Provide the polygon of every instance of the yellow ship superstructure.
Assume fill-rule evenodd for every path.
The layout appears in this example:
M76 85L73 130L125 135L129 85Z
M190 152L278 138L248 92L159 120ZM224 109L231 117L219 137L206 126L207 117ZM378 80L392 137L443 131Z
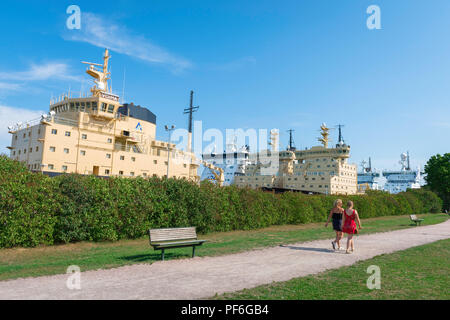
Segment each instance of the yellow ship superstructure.
M278 164L276 168L276 174L268 175L263 173L264 163L270 166L270 159L264 159L258 158L259 154L252 157L259 160L254 163L248 165L245 174L235 178L235 184L240 187L249 187L255 189L262 188L276 190L288 190L326 194L357 194L357 165L348 163L350 155L350 147L344 143L337 144L335 148L328 148L329 138L329 130L324 123L321 127L321 136L319 139L322 145L303 150L292 150L278 151Z
M30 170L43 172L52 175L67 173L92 174L102 176L124 176L133 177L166 176L169 164L169 177L178 177L198 181L197 169L199 165L193 154L176 149L174 144L156 140L156 116L148 109L132 104L121 104L117 95L113 94L108 85L109 75L108 68L109 52L105 50L103 65L83 62L89 65L87 73L94 78L95 85L91 89L92 95L73 98L68 94L51 101L49 114L44 114L41 118L24 124L20 123L8 129L12 136L12 142L9 148L11 158L25 163ZM100 71L94 66L101 66Z

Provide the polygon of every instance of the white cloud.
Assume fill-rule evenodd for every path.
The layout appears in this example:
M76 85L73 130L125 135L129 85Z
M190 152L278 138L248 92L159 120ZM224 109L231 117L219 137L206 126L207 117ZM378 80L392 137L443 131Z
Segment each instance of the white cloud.
M252 57L253 56L249 56L247 57L243 57L226 63L213 65L212 68L213 70L226 71L235 71L243 67L250 65L255 65L256 63L256 58Z
M20 89L22 85L14 83L0 82L0 91L16 91Z
M152 43L143 36L134 34L125 27L114 23L99 16L91 13L82 13L82 25L80 30L67 30L63 37L67 40L86 42L98 47L104 48L108 48L119 53L140 59L147 62L169 66L175 72L182 71L192 66L192 63L185 59L174 55L168 52L164 49Z
M5 153L9 155L9 150L5 147L11 145L11 134L8 133L7 127L15 124L20 121L25 123L26 121L35 119L39 118L42 113L46 113L43 111L38 111L27 109L0 105L0 154Z
M17 81L31 81L54 80L72 80L79 81L79 78L71 75L72 73L70 70L68 65L64 63L54 62L48 62L50 63L40 64L42 65L32 64L29 69L24 71L4 72L0 72L0 80ZM13 86L18 84L12 84L8 84Z

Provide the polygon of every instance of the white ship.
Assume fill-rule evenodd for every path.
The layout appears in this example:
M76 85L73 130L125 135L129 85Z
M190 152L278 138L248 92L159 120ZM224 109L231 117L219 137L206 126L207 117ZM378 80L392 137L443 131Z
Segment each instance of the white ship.
M367 163L364 159L361 163L361 165L362 171L357 174L357 178L358 188L361 191L365 191L369 189L374 190L379 190L380 188L379 182L378 179L380 177L380 173L376 171L376 170L372 168L371 159L369 156L369 160Z
M411 170L410 165L410 159L409 152L401 154L401 159L399 162L401 166L401 170L397 171L383 171L383 175L387 180L384 186L384 190L394 194L405 191L408 189L418 189L422 186L420 184L421 174L420 169L415 170Z
M245 175L246 166L250 164L249 155L249 146L244 146L238 149L235 141L227 144L227 148L223 153L219 153L215 150L209 153L203 154L202 158L204 162L209 163L223 170L223 185L230 185L234 182L235 176ZM201 180L208 180L213 181L215 180L215 176L211 169L207 167L205 167L201 175Z

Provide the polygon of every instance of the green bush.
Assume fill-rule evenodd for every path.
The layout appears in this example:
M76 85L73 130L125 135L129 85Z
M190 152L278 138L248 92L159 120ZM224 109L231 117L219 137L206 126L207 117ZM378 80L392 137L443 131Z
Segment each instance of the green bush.
M29 172L23 165L4 156L0 156L0 247L30 246L81 241L111 241L141 237L147 233L149 228L196 226L199 233L236 230L248 230L283 224L300 224L325 221L336 199L341 198L345 204L351 199L362 218L416 213L439 212L442 208L442 201L435 193L423 189L413 190L394 195L381 191L369 191L364 195L339 196L333 195L307 195L300 193L289 192L278 194L233 186L220 188L209 182L202 182L200 186L182 179L137 178L133 179L121 178L112 178L108 179L71 174L50 178L43 175Z

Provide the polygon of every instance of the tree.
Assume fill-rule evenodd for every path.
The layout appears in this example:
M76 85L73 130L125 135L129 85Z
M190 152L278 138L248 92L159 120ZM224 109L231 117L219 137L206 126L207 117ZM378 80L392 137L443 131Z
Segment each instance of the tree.
M446 153L442 156L439 154L431 157L428 161L425 167L425 172L427 175L425 178L427 184L432 191L436 192L443 201L443 205L444 209L449 210L450 208L450 153Z

